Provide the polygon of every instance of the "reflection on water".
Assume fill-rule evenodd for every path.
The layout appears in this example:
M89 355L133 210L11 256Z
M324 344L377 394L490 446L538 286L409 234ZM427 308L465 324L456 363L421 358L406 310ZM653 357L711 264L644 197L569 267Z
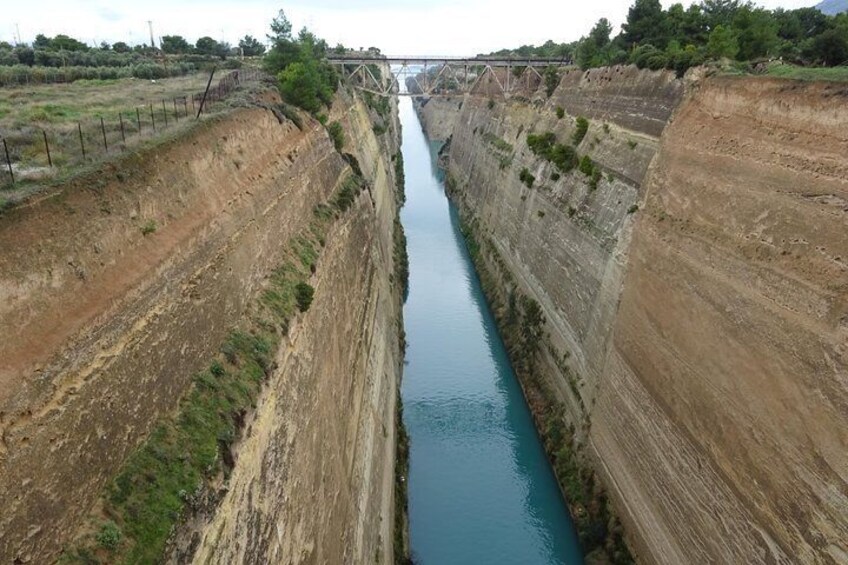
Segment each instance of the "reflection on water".
M416 563L427 565L518 563L583 563L570 518L548 463L460 235L456 213L445 196L434 164L433 149L425 140L409 100L404 97L400 107L404 136L403 142L407 203L401 215L408 239L410 262L410 289L404 312L408 344L403 390L405 422L411 437L411 467L409 481L411 543Z

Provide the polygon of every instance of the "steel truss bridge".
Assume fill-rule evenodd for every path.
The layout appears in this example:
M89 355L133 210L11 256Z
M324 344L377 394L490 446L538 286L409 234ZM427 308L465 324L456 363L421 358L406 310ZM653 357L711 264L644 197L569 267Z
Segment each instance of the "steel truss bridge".
M542 73L549 67L557 68L570 66L572 61L565 59L532 58L528 59L483 57L401 57L349 56L328 57L327 61L337 67L342 77L357 89L379 96L407 96L418 97L455 96L465 94L508 97L514 94L528 94L535 90L544 80ZM380 68L390 68L391 77L384 77Z

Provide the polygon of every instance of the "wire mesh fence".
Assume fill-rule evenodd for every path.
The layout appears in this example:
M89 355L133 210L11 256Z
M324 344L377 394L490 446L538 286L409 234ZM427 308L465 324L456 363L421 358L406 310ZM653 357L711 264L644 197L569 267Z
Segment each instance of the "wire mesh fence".
M61 169L82 165L123 151L135 144L163 133L189 121L221 109L231 93L244 84L260 80L264 76L259 69L245 68L227 72L214 83L216 73L212 73L206 90L153 100L125 111L119 111L114 114L76 121L69 121L51 128L42 128L34 124L20 128L13 132L0 132L0 188L8 188L24 181L37 180L52 177Z

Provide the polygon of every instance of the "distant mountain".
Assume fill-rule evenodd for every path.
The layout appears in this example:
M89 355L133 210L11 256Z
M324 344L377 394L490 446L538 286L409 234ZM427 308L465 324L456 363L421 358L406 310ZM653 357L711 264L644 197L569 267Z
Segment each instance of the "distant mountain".
M842 12L848 11L848 0L824 0L814 7L818 9L823 13L829 15L835 15Z

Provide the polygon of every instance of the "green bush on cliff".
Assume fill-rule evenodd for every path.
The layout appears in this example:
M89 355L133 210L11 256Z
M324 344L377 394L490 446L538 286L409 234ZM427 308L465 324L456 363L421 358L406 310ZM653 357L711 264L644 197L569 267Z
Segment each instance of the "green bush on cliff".
M112 519L102 524L100 529L95 536L97 543L102 547L109 550L116 550L119 546L122 538L122 534L116 523Z
M304 28L295 39L292 35L292 26L284 13L281 9L271 25L272 33L269 37L272 43L272 47L264 58L263 65L266 71L277 77L280 93L284 100L316 115L324 107L330 105L337 86L338 78L335 69L323 59L327 50L327 43Z
M535 177L529 171L526 167L520 171L519 176L520 181L525 184L528 188L532 188L535 181Z
M314 295L314 288L306 282L298 282L295 288L295 295L299 310L302 312L306 312L311 305Z
M327 129L330 136L333 142L334 146L337 151L341 152L344 146L345 141L344 132L342 125L337 121L333 121L328 125Z
M588 120L582 116L578 116L575 121L576 128L572 136L572 140L574 147L578 146L585 136L588 130L589 124Z
M550 159L561 172L567 173L574 169L578 163L578 155L572 146L557 143L552 149L550 153Z
M529 148L534 154L548 160L550 159L551 151L556 141L556 135L552 132L545 132L541 134L535 134L531 133L527 135L526 141Z
M594 164L592 160L588 155L584 155L581 159L579 165L579 170L585 175L591 177L594 171Z

